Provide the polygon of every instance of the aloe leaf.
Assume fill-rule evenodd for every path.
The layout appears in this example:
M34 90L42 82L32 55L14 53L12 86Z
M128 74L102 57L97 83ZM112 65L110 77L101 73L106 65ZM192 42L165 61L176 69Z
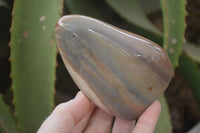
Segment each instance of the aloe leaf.
M185 7L185 1L165 0L160 0L162 8L163 17L164 21L164 42L163 46L164 48L167 52L171 60L173 68L175 69L178 64L180 54L181 54L182 49L182 45L184 37L185 25L185 14L186 16ZM156 130L156 132L167 132L165 133L171 132L171 126L170 119L169 115L161 115L160 118L161 124L159 121ZM166 110L164 106L163 107L163 113L169 114ZM164 102L165 104L165 101L161 101ZM165 122L170 121L167 123Z
M180 58L180 64L179 69L187 81L192 90L194 96L197 102L199 109L200 111L200 84L199 86L200 80L200 70L195 62L194 62L184 53Z
M15 121L11 114L11 113L8 106L4 103L2 95L0 95L0 129L1 127L0 133L1 131L1 130L7 133L17 133L17 130Z
M186 54L180 55L181 54L182 50L182 46L184 38L185 22L185 18L186 14L185 7L186 4L184 0L179 1L171 0L161 0L162 7L164 19L164 32L165 30L164 37L164 48L166 49L169 56L172 62L173 68L175 69L178 64L178 60L180 63L179 69L185 78L188 82L192 90L197 102L199 107L200 107L200 97L199 99L200 91L199 85L200 79L200 71L198 67L195 62L190 59ZM180 56L180 60L179 61L179 56Z
M199 63L200 63L200 47L195 45L191 43L190 43L187 42L183 44L183 51L193 60Z
M103 7L104 9L104 5L102 5L102 1L94 0L65 0L65 3L66 5L73 14L78 14L85 15L97 18L103 20L105 20L110 19L105 15L107 14L106 10L102 10Z
M123 18L137 26L142 27L142 28L150 31L159 35L163 35L162 34L148 19L142 9L138 1L139 0L106 0L108 4L110 4L111 8L112 6L114 10L120 14Z
M165 133L170 133L172 132L171 123L169 112L168 106L166 100L164 96L160 96L158 100L160 101L162 107L160 116L154 132L155 133L162 133L160 132Z
M184 33L186 25L185 24L185 18L186 14L185 7L186 4L184 0L161 0L162 9L164 22L164 48L167 52L170 58L174 69L177 67L179 59L179 57L182 51L182 46L184 38Z
M14 102L16 113L18 127L21 133L27 133L36 132L39 127L44 119L49 115L53 107L55 74L56 58L56 46L54 40L54 29L56 22L61 14L62 0L34 0L30 1L24 0L16 0L14 4L11 37L11 65L12 85L14 97Z
M145 14L149 15L156 12L161 10L160 0L139 0L139 2Z

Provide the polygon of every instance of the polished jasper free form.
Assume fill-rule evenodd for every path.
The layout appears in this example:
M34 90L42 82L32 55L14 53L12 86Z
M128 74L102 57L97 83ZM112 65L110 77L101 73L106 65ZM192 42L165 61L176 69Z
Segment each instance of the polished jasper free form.
M161 95L168 85L171 79L173 72L169 58L163 49L153 42L142 37L115 27L101 21L89 17L77 15L69 15L61 18L56 25L56 36L59 50L63 60L70 74L77 85L85 95L99 107L108 113L129 120L138 118L141 113L157 98Z

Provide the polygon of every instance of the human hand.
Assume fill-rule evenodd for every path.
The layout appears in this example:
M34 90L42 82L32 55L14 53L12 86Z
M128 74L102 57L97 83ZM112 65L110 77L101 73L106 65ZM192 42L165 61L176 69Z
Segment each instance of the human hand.
M80 92L79 92L76 97L68 102L64 103L62 103L56 107L50 116L43 123L38 131L38 133L82 133L84 130L84 133L110 133L111 128L113 119L113 117L97 107L91 102ZM156 99L150 107L142 114L135 125L135 120L131 121L127 120L124 120L120 118L116 118L113 125L112 133L153 133L154 130L158 119L160 114L161 108L160 102Z

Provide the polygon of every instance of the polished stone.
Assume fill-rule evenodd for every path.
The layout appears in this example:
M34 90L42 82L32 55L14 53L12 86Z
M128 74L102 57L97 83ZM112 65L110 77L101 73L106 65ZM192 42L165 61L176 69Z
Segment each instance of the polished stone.
M59 51L66 66L70 74L77 85L86 96L100 108L112 115L131 120L137 118L154 100L160 96L167 87L173 74L172 66L168 56L162 48L153 42L140 36L118 28L98 20L89 17L77 15L69 15L61 18L56 25L56 37Z

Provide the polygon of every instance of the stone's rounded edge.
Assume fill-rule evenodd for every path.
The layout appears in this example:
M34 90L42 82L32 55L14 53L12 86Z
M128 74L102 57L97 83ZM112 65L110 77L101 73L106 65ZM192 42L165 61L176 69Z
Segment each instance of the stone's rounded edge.
M154 44L158 46L162 49L162 51L166 57L167 62L168 66L167 67L170 74L169 81L167 87L169 85L170 81L171 81L173 76L174 76L174 71L171 60L170 59L170 58L167 53L164 49L165 48L163 48L157 44L155 42Z
M169 69L170 75L168 83L166 88L167 88L171 81L174 76L174 72L172 64L170 59L165 50L163 51L166 53L167 57L167 61L169 65ZM165 88L165 90L166 90L166 89Z
M79 15L66 15L62 17L58 20L57 25L62 26L60 27L64 26L64 22L65 24L68 19L70 19L75 18L73 17L81 16Z
M164 52L165 58L166 56L166 61L167 63L165 64L169 65L165 67L169 73L169 78L167 84L166 82L166 86L163 92L164 94L164 92L167 88L169 85L171 81L174 76L174 70L170 59L166 51L162 48L161 47L163 54ZM155 44L156 44L156 43L155 42Z
M55 26L55 32L58 33L60 29L64 27L65 23L65 20L69 19L73 17L73 15L67 15L62 17L57 21L57 22Z
M55 26L55 33L58 34L61 29L65 27L63 26L69 25L70 21L76 20L79 19L84 19L91 20L95 21L95 19L85 16L76 14L72 14L70 15L66 15L61 17L57 22Z
M66 23L67 25L67 21L74 19L81 19L94 20L92 21L96 20L96 19L82 15L74 14L70 14L72 15L66 15L60 18L57 23L56 26L57 28L57 26L61 26L61 27L65 25ZM98 21L100 21L99 19Z

